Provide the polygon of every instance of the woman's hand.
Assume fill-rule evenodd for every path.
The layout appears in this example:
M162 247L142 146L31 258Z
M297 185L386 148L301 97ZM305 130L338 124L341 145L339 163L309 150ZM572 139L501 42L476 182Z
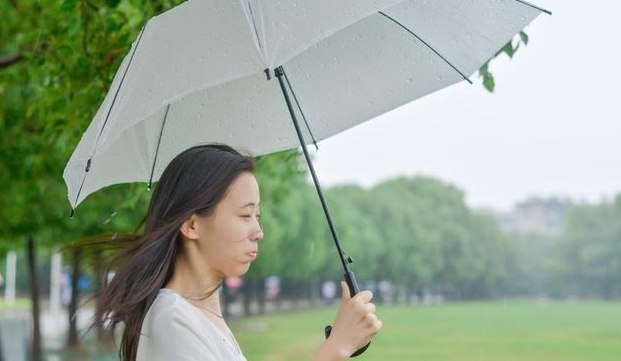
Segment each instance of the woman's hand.
M341 281L342 297L338 313L329 337L327 341L332 342L333 346L342 351L345 356L348 357L371 341L381 328L383 324L375 315L376 306L370 302L373 296L372 292L368 290L361 291L352 298L350 294L350 290L345 281Z

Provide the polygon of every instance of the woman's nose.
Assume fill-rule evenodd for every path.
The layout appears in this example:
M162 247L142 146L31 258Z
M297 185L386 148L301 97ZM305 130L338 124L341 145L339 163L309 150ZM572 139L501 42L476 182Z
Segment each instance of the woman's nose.
M256 240L258 241L262 240L264 236L262 228L261 230L259 230Z
M251 238L256 241L259 241L263 239L263 235L264 236L262 227L260 227L260 228L253 232L252 236Z

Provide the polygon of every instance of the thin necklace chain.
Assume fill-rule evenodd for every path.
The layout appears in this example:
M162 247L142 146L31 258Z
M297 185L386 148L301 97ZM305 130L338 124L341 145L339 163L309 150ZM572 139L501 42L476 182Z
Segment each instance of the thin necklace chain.
M213 311L203 306L195 304L192 300L180 294L178 294L182 297L187 301L193 305L199 308L207 311L220 318L224 320L224 319L223 315L219 315ZM235 348L237 353L240 354L241 350L235 338L231 332L229 330L229 336L230 334L232 340L234 340Z
M195 306L205 310L209 312L222 319L224 319L223 315L219 315L216 313L210 310L203 306L195 304L190 300L188 298L188 301L192 302Z
M189 302L197 307L198 307L207 311L222 319L224 319L223 315L219 315L216 313L210 310L203 306L198 305L193 302L194 301L182 295L181 296Z

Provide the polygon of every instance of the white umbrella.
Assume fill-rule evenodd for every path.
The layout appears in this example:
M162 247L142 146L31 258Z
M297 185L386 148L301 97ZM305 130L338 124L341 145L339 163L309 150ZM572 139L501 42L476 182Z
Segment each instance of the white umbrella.
M149 20L121 63L107 95L68 162L63 173L71 206L75 208L87 195L105 186L125 182L156 181L172 158L193 145L216 141L249 151L256 156L299 146L279 84L274 78L274 69L282 65L296 100L295 113L305 122L302 131L306 142L319 141L435 91L468 78L543 10L520 0L377 0L373 1L333 0L264 1L190 0Z
M72 210L88 195L103 187L118 183L157 180L167 165L175 156L191 146L219 141L257 156L296 147L301 144L341 259L352 296L358 292L358 287L346 261L306 148L307 143L315 143L416 99L468 78L538 15L548 11L521 0L338 0L263 1L259 0L190 0L147 21L117 71L109 92L68 162L63 173ZM300 127L297 118L305 121Z

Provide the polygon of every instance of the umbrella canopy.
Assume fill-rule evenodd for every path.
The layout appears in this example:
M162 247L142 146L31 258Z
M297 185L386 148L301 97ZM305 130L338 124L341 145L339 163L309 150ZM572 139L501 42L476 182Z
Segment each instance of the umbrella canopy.
M290 122L292 115L301 119L302 144L319 141L449 85L465 80L538 15L547 11L521 0L377 0L373 1L331 0L268 1L190 0L149 20L121 63L108 93L68 162L63 173L72 210L91 193L111 184L137 181L152 182L157 180L170 160L189 147L210 142L223 142L256 156L299 146L300 140ZM288 107L273 71L281 68L294 107Z

